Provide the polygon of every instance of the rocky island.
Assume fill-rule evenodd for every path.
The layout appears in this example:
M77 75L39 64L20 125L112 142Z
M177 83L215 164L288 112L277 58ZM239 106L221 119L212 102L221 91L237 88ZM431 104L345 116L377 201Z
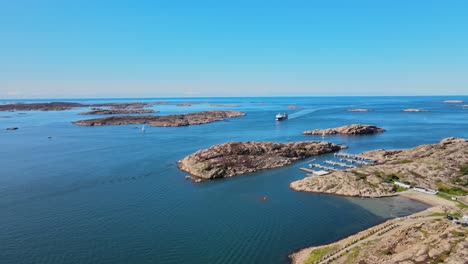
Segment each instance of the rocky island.
M75 121L74 124L82 126L95 126L116 125L139 124L148 124L152 126L165 127L173 127L193 125L204 124L224 120L227 118L245 116L245 113L241 112L225 110L227 111L207 111L176 115L158 116L115 116L109 117Z
M304 131L303 134L306 135L333 135L337 134L346 135L356 135L373 134L378 133L386 131L385 130L376 126L371 125L355 124L350 124L352 125L340 126L342 127L323 129L319 129Z
M403 109L402 112L428 112L428 110L422 109L413 108L409 108L407 109Z
M370 109L362 108L357 108L353 109L349 109L346 111L351 112L368 112L372 111Z
M456 104L464 103L464 101L462 100L446 100L444 101L443 102L443 103Z
M94 110L86 112L82 112L78 114L83 115L109 115L128 114L144 114L151 113L155 113L159 112L151 109L94 109Z
M44 103L20 103L4 104L0 104L0 111L60 111L69 110L74 108L87 107L109 107L112 109L137 109L151 106L150 104L144 103L112 103L90 104L86 104L71 102L46 102Z
M408 150L380 150L365 152L360 155L377 160L377 164L341 171L336 171L324 176L313 176L291 183L290 187L298 191L314 192L363 197L379 197L399 194L409 198L422 201L433 207L407 217L392 219L331 244L305 248L289 256L294 264L325 263L391 264L396 263L449 263L464 264L468 256L468 242L467 238L468 230L456 218L468 214L467 196L468 174L468 140L461 138L446 138L435 144L423 145ZM409 185L439 190L440 194L436 195L410 190L403 191L396 188L395 180Z
M345 147L333 143L314 141L302 142L279 143L269 142L232 142L216 145L206 149L200 150L178 161L180 169L189 173L194 177L200 179L212 179L230 177L260 170L281 167L290 164L295 161L317 155L340 150Z
M58 111L69 110L76 107L84 107L85 105L79 103L65 102L52 102L48 103L20 103L4 104L0 104L0 111Z
M333 172L325 177L308 177L291 183L290 187L295 190L300 191L336 194L348 196L369 197L378 197L394 195L395 191L394 181L406 182L410 185L439 190L457 190L463 193L468 193L465 189L468 181L467 169L468 163L468 140L461 138L446 138L437 144L423 145L407 150L378 150L365 152L360 155L377 161L376 165L371 165Z

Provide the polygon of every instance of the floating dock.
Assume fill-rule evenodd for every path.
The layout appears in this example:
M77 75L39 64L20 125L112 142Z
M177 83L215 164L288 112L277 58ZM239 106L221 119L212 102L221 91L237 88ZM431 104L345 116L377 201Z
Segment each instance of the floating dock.
M331 173L330 171L320 170L318 171L305 168L298 168L301 170L314 175L320 176L325 175Z
M333 171L338 170L332 167L325 166L318 164L309 164L309 167L323 169L321 170L329 171Z
M327 160L325 161L324 162L324 163L329 164L334 166L338 166L346 168L353 168L357 166L355 166L346 164L341 162L336 162Z
M366 160L374 162L374 160L367 157L362 156L360 155L344 153L334 153L334 156L346 158L356 160L366 161Z

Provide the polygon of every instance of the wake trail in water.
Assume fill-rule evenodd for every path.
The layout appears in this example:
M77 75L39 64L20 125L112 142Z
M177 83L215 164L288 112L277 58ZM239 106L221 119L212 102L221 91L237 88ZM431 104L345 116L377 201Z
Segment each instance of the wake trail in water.
M334 107L322 108L308 109L304 109L297 112L293 113L289 115L288 114L288 119L293 119L304 116L305 115L309 114L322 110L326 110L338 108L343 108L343 106L338 106Z
M288 118L288 119L292 119L300 117L317 111L320 109L304 109L289 115Z

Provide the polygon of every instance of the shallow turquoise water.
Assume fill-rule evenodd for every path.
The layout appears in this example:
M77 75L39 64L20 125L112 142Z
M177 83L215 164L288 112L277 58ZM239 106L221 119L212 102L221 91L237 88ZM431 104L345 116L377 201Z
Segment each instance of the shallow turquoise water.
M0 125L0 263L285 263L289 253L302 247L327 243L381 222L391 217L404 215L426 208L424 204L399 198L365 200L327 195L293 192L288 186L290 182L306 176L298 168L305 165L307 161L298 162L291 166L228 179L196 184L184 179L185 174L176 168L177 160L199 149L227 141L299 141L321 138L301 135L302 130L337 126L352 123L370 123L386 128L387 132L375 136L347 137L337 136L327 137L328 141L349 145L351 153L380 148L407 148L426 143L432 143L449 136L468 137L468 110L456 104L442 104L444 99L463 99L468 102L468 97L367 97L247 98L153 99L148 101L235 103L240 107L215 107L204 104L195 104L191 107L178 107L171 105L157 105L153 107L163 115L213 109L232 109L247 112L247 116L204 125L174 128L147 127L145 135L133 126L83 127L75 126L70 122L87 117L76 114L84 109L59 112L1 112ZM273 120L276 112L290 112L291 120L278 123ZM403 108L424 108L431 111L423 113L400 113ZM359 107L371 108L376 111L364 113L351 113L344 110ZM303 109L289 110L286 106L295 104ZM11 126L19 126L17 131L3 130ZM268 201L260 201L263 196L269 197Z

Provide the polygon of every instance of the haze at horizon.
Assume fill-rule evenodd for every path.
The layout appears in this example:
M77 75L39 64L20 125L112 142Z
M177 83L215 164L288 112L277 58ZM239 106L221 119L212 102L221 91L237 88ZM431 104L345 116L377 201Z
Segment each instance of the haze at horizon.
M106 1L0 1L0 59L0 98L140 97L189 96L381 95L403 95L468 94L468 35L466 31L468 24L468 3L461 1L373 1L313 1L237 1L233 4L216 1Z

